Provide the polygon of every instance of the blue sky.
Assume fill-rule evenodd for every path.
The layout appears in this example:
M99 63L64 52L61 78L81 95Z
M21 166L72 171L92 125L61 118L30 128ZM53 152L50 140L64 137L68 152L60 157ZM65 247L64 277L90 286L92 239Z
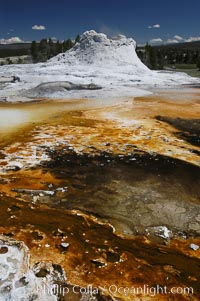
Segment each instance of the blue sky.
M0 42L8 43L8 42L20 40L26 41L39 40L44 37L54 37L60 40L70 38L74 38L79 32L80 34L86 30L93 29L99 32L103 32L111 36L121 33L134 38L140 44L148 42L154 43L190 41L196 39L200 39L200 0L166 0L168 1L156 0L93 0L39 0L1 0L0 5Z

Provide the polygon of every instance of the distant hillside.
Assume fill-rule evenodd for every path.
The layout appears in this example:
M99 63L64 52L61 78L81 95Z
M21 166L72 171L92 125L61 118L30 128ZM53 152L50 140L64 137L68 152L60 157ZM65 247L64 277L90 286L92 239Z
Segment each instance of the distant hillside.
M181 43L162 45L157 45L153 46L148 44L142 47L137 47L137 53L142 62L147 65L151 69L163 69L167 67L179 69L180 64L186 70L188 65L193 65L192 68L195 69L200 69L200 41L196 41L194 42Z
M0 44L0 58L11 57L18 56L29 55L30 53L31 43L18 43L14 44Z
M195 41L193 42L188 42L180 43L168 44L156 45L152 45L150 46L156 49L167 49L171 48L178 49L188 49L200 51L200 41ZM145 44L144 46L137 46L137 49L140 50L144 49L145 48Z
M193 42L189 42L179 43L171 44L159 45L153 47L160 49L159 48L161 49L164 48L166 49L170 48L179 49L189 49L195 51L196 51L200 50L200 41L195 41Z
M0 50L5 49L13 50L26 49L30 49L31 45L31 43L16 43L14 44L0 44Z

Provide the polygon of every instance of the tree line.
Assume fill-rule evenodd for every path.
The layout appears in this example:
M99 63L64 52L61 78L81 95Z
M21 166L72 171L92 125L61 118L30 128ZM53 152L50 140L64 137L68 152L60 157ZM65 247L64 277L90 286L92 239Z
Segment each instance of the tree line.
M34 63L40 62L44 62L60 53L65 52L73 47L76 43L80 41L80 37L78 34L74 42L70 39L60 42L61 41L54 42L51 38L47 39L42 39L39 43L35 41L32 41L31 46L31 53L32 59Z
M162 70L165 66L171 67L169 66L173 67L178 64L192 64L196 65L197 68L200 69L200 47L193 47L187 48L180 45L179 47L177 46L152 46L148 44L147 44L143 47L138 47L136 50L138 55L142 62L146 65L151 69L156 70Z
M0 58L5 58L9 57L18 56L28 55L30 54L30 50L25 48L21 48L23 49L0 49Z
M187 65L192 64L200 70L200 42L192 42L188 43L170 45L152 46L148 44L142 47L137 47L136 52L141 61L151 69L156 70L161 70L166 67L174 67L179 64L185 64ZM77 35L75 40L68 39L63 41L55 41L50 38L48 39L43 39L39 42L33 41L30 43L10 45L0 45L0 58L7 58L7 61L4 62L8 64L14 63L8 58L10 57L26 55L30 55L34 63L40 62L44 62L60 53L65 52L73 47L76 43L80 41L80 37L81 36ZM23 63L24 61L19 58L18 63Z

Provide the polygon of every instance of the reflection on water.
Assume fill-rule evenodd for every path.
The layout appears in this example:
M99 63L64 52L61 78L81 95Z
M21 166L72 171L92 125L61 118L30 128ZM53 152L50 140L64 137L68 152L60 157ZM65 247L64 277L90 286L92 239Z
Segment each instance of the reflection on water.
M7 130L15 128L15 127L28 121L29 121L30 117L30 113L29 115L28 112L20 110L21 109L11 109L1 108L0 113L0 131L7 131Z
M38 123L46 121L51 124L51 118L56 118L57 114L61 115L63 113L61 112L77 111L91 109L95 109L104 107L112 105L116 105L121 102L121 100L111 99L107 100L107 101L99 99L90 100L86 99L77 99L73 100L53 100L55 101L43 100L33 101L29 103L0 103L0 131L5 132L7 130L11 131L16 131L20 127L24 127L25 125L29 125L35 122Z

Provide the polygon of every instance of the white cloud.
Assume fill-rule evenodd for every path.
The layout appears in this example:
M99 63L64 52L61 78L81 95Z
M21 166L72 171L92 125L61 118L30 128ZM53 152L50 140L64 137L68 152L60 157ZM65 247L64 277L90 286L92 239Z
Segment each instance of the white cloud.
M160 28L161 27L160 24L156 24L148 26L149 29L156 28Z
M57 42L59 40L55 37L51 37L51 39L53 42Z
M165 44L173 44L178 43L180 42L176 40L178 39L167 39L169 40L165 41Z
M156 24L152 26L154 27L152 28L160 28L160 24Z
M33 28L31 29L36 30L46 30L46 27L42 25L35 25L31 27Z
M12 37L8 39L0 39L0 44L9 44L17 43L21 43L25 42L18 37Z
M180 36L178 35L175 35L174 38L175 39L179 41L185 40Z
M164 41L160 38L156 38L152 39L148 42L151 44L156 44L161 43Z
M186 38L185 42L189 42L200 41L200 37L191 37L187 39Z
M162 38L155 38L150 40L149 43L152 44L162 44L160 43L167 44L174 44L187 42L191 42L200 41L200 36L192 37L187 38L187 39L182 37L178 35L174 35L173 37L166 40L162 40Z

